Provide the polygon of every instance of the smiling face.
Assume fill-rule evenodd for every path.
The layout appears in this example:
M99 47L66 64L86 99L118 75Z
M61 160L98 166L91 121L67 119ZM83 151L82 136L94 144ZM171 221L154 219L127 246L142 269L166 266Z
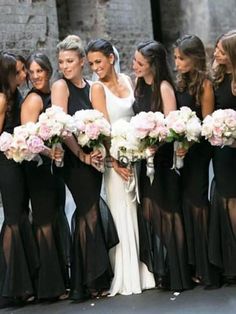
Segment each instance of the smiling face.
M215 62L216 60L217 64L226 65L226 66L230 64L230 61L228 56L224 50L223 46L222 45L221 41L219 41L215 49L214 54Z
M182 52L179 48L175 48L174 51L174 56L175 64L177 71L183 74L190 72L194 69L194 63L191 57L189 57Z
M137 78L139 78L143 77L144 79L149 77L152 76L153 76L152 70L150 64L146 58L138 51L136 51L134 55L133 62L133 69Z
M17 86L20 86L24 84L26 77L26 73L25 64L23 63L19 60L17 60L16 65L16 82Z
M111 72L113 67L114 61L114 55L112 54L109 56L104 55L102 52L96 51L95 52L91 51L92 52L88 52L87 57L91 70L98 75L99 79L101 79L101 80L108 76Z
M65 78L69 80L76 80L77 78L81 78L82 74L82 71L84 63L84 58L80 57L78 52L74 50L62 50L59 52L58 59L59 69Z
M41 91L44 92L48 92L50 88L49 87L49 76L48 74L37 62L33 61L32 62L29 67L28 74L29 74L29 78L32 84L36 89Z

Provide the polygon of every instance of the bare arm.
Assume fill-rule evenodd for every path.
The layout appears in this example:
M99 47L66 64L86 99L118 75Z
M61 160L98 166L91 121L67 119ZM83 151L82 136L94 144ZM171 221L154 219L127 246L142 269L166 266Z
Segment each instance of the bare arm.
M51 90L51 102L54 106L55 105L62 107L63 109L67 114L68 110L68 105L69 91L66 82L62 79L53 83Z
M201 99L201 106L202 114L203 118L210 114L214 111L214 94L212 85L211 81L206 79L203 84L203 93Z
M103 113L105 118L109 121L109 118L106 106L106 98L104 88L101 84L97 83L94 83L91 87L91 101L93 108Z
M41 97L35 93L30 93L24 100L21 106L21 123L24 124L28 122L34 122L34 123L38 121L38 118L43 108L43 103Z
M5 117L6 107L6 99L4 95L2 94L0 94L0 134L1 134L3 127Z
M163 112L165 116L168 115L169 112L177 109L175 93L174 94L174 90L170 83L166 81L162 81L160 88L163 105Z

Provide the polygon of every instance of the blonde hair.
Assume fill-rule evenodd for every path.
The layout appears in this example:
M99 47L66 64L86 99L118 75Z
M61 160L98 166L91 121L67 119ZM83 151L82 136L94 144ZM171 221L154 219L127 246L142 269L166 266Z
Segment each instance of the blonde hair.
M60 51L67 50L72 50L78 52L78 53L81 58L85 57L85 52L82 41L80 37L76 35L68 35L67 37L62 40L62 41L58 43L57 48L57 52L59 53Z

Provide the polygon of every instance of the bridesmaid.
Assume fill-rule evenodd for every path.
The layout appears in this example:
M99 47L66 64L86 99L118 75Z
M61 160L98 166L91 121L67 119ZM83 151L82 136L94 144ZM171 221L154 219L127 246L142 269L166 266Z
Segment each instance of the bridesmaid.
M98 172L92 165L100 156L100 152L93 152L81 148L73 137L64 141L67 145L65 155L63 177L74 199L76 206L72 224L73 228L72 268L71 273L71 289L70 298L75 300L80 301L90 296L95 297L105 296L110 286L111 279L113 275L111 270L108 252L118 241L112 219L108 212L108 221L106 226L102 225L99 204L102 177L102 173ZM89 92L90 88L89 84L83 77L83 70L85 54L83 46L80 38L74 35L69 35L57 45L59 69L64 77L55 82L52 87L52 103L56 104L62 107L68 114L73 115L76 111L84 109L92 109L91 103L89 99Z
M236 151L235 147L225 146L223 148L219 147L214 147L213 163L214 179L211 196L212 209L211 212L209 243L209 257L211 262L222 269L222 273L225 281L229 283L236 282L236 219ZM236 30L232 30L221 37L218 42L214 53L215 63L213 70L213 79L215 98L215 109L231 109L236 110L236 66L235 62L236 58Z
M192 267L193 275L192 279L196 284L203 283L206 289L210 289L219 285L216 269L209 263L208 252L209 232L208 228L209 224L209 212L210 210L208 197L209 175L209 166L212 155L212 146L205 140L201 140L200 143L196 143L189 148L188 152L182 149L177 152L180 156L186 155L184 159L184 166L181 171L183 208L188 251L188 262ZM179 107L186 106L195 111L200 120L203 120L207 115L212 113L214 108L214 96L212 82L207 78L206 67L206 55L204 46L201 40L195 35L186 35L177 40L174 45L174 54L176 69L178 73L177 78L177 98Z
M12 160L7 159L4 154L0 151L0 190L2 197L4 216L4 220L0 236L0 295L9 299L29 301L33 300L32 296L35 294L32 278L38 265L36 248L29 220L26 214L25 200L26 190L22 166ZM0 57L0 134L5 131L13 134L13 129L20 124L20 95L17 86L21 85L25 80L26 75L23 66L13 54L1 52Z
M149 179L146 175L146 160L141 163L140 188L141 204L139 210L139 226L142 239L146 239L140 249L140 258L156 276L158 287L173 290L185 290L192 287L187 260L187 255L182 217L180 186L180 178L174 170L171 170L173 159L173 145L169 143L165 143L157 148L153 147L155 173L152 185ZM166 115L171 111L176 109L176 102L175 93L167 61L166 51L164 47L161 43L151 40L138 45L134 55L133 64L133 69L137 78L135 90L135 101L133 107L136 114L142 111L159 111Z
M67 297L66 290L68 287L68 269L67 260L64 254L64 247L60 238L62 228L66 229L66 219L63 215L64 195L64 185L60 178L51 173L51 158L56 158L51 150L45 151L48 157L42 155L43 163L40 167L35 161L25 162L24 166L29 194L32 208L33 225L38 248L40 264L35 277L35 281L36 295L38 299L54 299L52 298L64 299ZM29 79L33 86L23 101L21 108L21 120L22 124L29 122L37 122L39 115L51 106L50 89L50 78L52 74L52 68L48 58L44 53L36 52L29 56L26 63ZM59 220L63 219L62 224Z

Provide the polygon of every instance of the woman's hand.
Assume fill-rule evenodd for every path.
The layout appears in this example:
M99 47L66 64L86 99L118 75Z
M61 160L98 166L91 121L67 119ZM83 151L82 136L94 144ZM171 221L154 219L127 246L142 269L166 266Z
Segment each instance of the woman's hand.
M121 165L117 160L113 160L112 163L113 166L115 171L121 176L123 180L128 181L129 181L133 174L131 170Z
M178 148L176 151L176 155L179 157L184 158L188 151L188 149L181 147L182 148Z
M156 153L158 149L158 146L157 145L153 145L151 146L150 146L147 148L150 156L154 156Z

